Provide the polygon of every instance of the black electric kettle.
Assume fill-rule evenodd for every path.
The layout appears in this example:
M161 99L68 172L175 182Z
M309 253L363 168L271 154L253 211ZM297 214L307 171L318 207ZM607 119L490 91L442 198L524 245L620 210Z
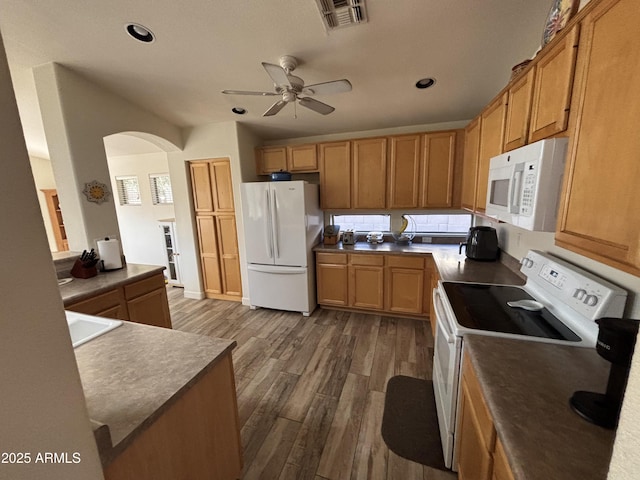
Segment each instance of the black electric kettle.
M499 252L497 234L495 228L484 226L476 226L469 229L467 236L466 241L460 244L459 253L462 254L462 248L464 245L467 258L483 261L495 261L498 257Z

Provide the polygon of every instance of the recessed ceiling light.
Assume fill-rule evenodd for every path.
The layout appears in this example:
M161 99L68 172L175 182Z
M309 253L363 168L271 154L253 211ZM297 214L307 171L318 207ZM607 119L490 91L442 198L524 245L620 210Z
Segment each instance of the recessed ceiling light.
M415 85L417 89L425 89L430 87L434 85L436 81L434 78L431 78L427 77L429 78L424 78L417 81Z
M234 107L231 109L233 113L239 115L243 115L247 113L247 110L241 107Z
M125 27L128 34L135 39L141 42L146 43L152 43L155 39L153 32L149 29L139 24L129 23Z

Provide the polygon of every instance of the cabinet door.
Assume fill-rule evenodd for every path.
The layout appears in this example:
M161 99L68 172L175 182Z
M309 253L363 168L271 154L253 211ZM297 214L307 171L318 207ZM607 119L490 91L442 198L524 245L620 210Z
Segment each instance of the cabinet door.
M287 147L287 159L288 171L293 172L318 172L318 166L317 149L316 144L309 144L307 145L296 145Z
M265 175L282 170L287 170L287 162L286 147L282 146L278 146L276 147L263 147L256 149L256 169L258 175Z
M66 310L92 315L101 316L106 316L110 318L116 318L124 320L128 320L125 301L122 289L116 289L106 292L70 305L65 306Z
M348 306L348 268L346 264L325 264L319 263L316 265L317 287L317 300L319 304L342 306Z
M385 208L386 188L386 157L387 143L386 138L375 138L373 139L365 139L353 141L353 172L352 195L352 208Z
M488 186L489 163L491 158L502 153L506 108L506 94L504 94L494 100L481 114L481 124L477 181L475 211L484 213L486 206L486 201Z
M242 292L238 249L236 224L234 215L218 215L216 219L219 259L220 261L223 293L227 295L241 296Z
M496 442L495 449L493 459L494 457L492 480L514 480L514 476L508 463L502 442L497 437Z
M423 147L421 181L421 207L434 208L453 207L453 189L456 136L456 132L440 132L432 134L424 134L423 139Z
M576 86L572 103L574 124L569 150L556 244L636 275L640 275L640 218L636 207L640 202L640 175L638 121L640 117L640 97L637 93L637 80L640 76L640 64L637 60L640 43L637 26L640 21L640 10L635 0L604 0L584 17L581 29L581 40L576 70Z
M388 267L387 272L387 301L386 310L393 312L411 314L423 314L424 270L409 269L394 267Z
M458 447L458 476L459 480L489 480L492 472L493 463L491 454L484 442L481 427L473 407L473 400L470 395L466 384L463 380L461 387L461 396L459 408L460 413Z
M529 132L529 143L563 132L567 129L579 36L579 25L575 25L572 29L561 41L542 54L536 62L533 100Z
M337 142L331 143L320 144L318 148L320 163L320 194L321 208L326 209L338 209L351 208L351 180L352 176L351 167L351 146L350 142Z
M212 214L208 216L196 216L200 254L205 292L217 294L222 294L222 284L218 251L215 218Z
M127 307L129 314L129 320L134 322L167 328L171 328L171 323L166 289L163 287L138 297L127 301Z
M476 181L477 175L480 135L480 118L478 117L467 126L465 130L464 164L463 168L462 189L462 199L461 204L462 208L473 211L475 209L476 189L477 185Z
M525 145L527 141L531 109L531 105L535 71L532 67L528 72L515 81L509 89L507 93L507 112L504 137L504 146L503 151L508 151Z
M214 206L212 195L211 183L208 162L190 162L191 181L194 200L194 208L196 212L213 212Z
M420 165L421 161L420 152L420 135L408 135L404 136L389 137L389 149L390 153L389 162L389 170L387 190L388 197L387 202L388 208L418 208L419 204L419 195Z
M233 190L231 172L230 161L226 159L224 160L217 160L210 163L210 174L213 186L212 194L214 209L215 212L234 212Z
M358 308L380 310L384 309L384 267L380 266L364 265L349 265L349 305Z

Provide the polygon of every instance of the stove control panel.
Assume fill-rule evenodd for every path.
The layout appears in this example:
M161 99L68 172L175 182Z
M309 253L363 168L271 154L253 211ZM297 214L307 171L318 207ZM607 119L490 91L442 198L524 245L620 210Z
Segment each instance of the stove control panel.
M581 315L591 320L607 316L614 317L622 317L627 296L627 292L613 284L563 260L546 253L532 250L528 252L526 257L521 261L521 270L527 277L527 285L529 285L546 298L549 303L561 302L561 304L566 305Z

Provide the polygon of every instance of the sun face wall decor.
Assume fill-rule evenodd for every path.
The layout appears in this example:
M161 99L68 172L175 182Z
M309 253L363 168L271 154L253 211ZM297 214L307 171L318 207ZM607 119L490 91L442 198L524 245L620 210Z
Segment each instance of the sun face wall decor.
M109 190L108 190L106 185L95 180L85 184L84 189L82 193L86 196L88 201L100 204L107 200L110 194Z

